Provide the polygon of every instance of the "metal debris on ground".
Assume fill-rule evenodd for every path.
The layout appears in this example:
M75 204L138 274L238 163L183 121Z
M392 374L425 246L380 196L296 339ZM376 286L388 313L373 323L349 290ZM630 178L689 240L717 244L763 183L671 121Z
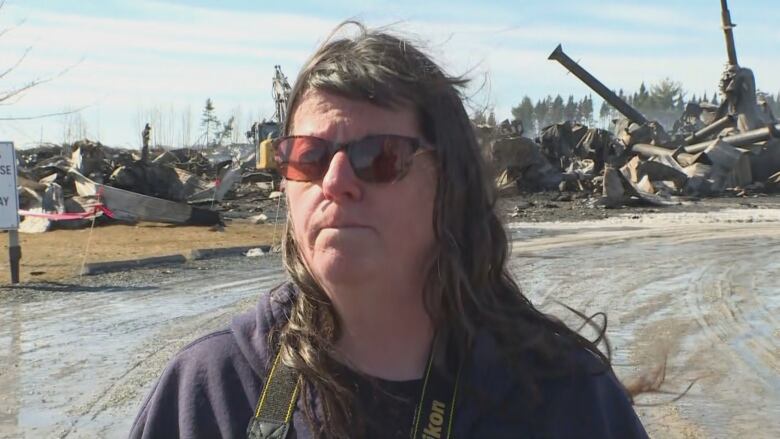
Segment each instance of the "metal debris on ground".
M55 228L70 228L87 227L95 215L100 222L121 221L125 222L152 221L177 224L214 226L223 222L223 217L242 218L262 214L263 205L279 187L278 179L273 172L260 172L255 169L255 144L237 144L200 150L189 149L167 150L148 150L147 157L141 157L140 152L108 147L97 142L82 140L70 145L43 145L37 148L18 151L20 210L24 220L21 228L22 232L39 233Z

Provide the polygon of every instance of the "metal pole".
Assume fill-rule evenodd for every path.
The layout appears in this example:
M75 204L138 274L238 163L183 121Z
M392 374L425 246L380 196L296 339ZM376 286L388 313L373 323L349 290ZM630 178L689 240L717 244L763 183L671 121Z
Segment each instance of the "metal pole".
M648 158L659 156L671 156L675 154L676 150L662 147L656 145L644 144L639 143L631 146L631 151Z
M645 124L648 122L646 118L604 85L572 59L568 55L564 53L560 43L553 52L549 55L548 59L557 61L586 84L595 92L615 108L622 114L632 122L639 124Z
M745 147L758 142L763 142L773 138L780 138L780 124L771 124L765 127L729 136L723 137L721 140L735 147ZM703 151L718 139L700 143L683 147L684 152L694 154Z
M735 44L734 40L733 29L736 25L731 20L730 12L727 4L727 0L721 0L722 12L722 24L725 36L726 45L729 64L734 66L738 66Z
M11 281L13 285L19 283L19 275L20 261L22 256L21 247L19 243L18 232L17 230L8 230L9 244L9 260L11 271Z
M649 158L664 156L670 156L677 160L680 164L692 162L695 156L691 154L680 151L676 149L668 149L654 145L644 144L636 144L631 147L631 151L632 151L644 157Z
M716 134L733 123L733 118L731 115L727 115L694 133L685 139L686 144L690 145L697 143L713 134Z

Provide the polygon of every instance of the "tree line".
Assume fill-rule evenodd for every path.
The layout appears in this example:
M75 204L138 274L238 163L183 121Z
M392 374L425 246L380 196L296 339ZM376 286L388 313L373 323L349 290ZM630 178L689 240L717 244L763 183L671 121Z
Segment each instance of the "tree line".
M619 112L603 100L597 113L595 112L592 94L578 99L571 95L566 98L560 95L549 95L534 102L527 94L519 104L511 109L512 118L522 122L527 135L533 135L546 126L568 120L587 125L609 126L610 121L619 117ZM719 105L719 95L714 92L709 94L705 91L702 95L690 94L685 91L680 83L667 78L648 87L643 81L635 92L627 92L622 89L614 92L622 99L635 108L649 119L658 121L669 129L680 117L687 103L691 102L700 104L705 102L714 105ZM763 93L767 104L775 116L780 116L780 91L775 95ZM489 123L490 116L496 119L492 112L475 115L475 122Z

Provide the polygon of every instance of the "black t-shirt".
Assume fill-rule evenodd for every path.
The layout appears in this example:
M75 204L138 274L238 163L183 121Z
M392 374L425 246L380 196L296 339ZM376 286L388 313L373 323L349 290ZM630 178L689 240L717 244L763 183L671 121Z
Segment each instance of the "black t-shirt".
M422 379L397 382L377 379L371 381L352 373L358 391L356 392L358 408L366 422L367 436L372 438L405 439L409 438L417 405L419 400L422 384Z

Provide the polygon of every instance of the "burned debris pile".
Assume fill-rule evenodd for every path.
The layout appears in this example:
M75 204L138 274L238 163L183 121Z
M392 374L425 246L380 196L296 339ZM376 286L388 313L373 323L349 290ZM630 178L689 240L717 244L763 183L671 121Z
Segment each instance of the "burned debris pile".
M260 201L267 200L278 185L272 174L255 170L255 146L239 144L205 150L186 149L151 151L134 151L112 148L86 139L70 145L42 145L36 148L18 151L18 187L20 199L20 214L24 217L19 230L26 232L42 232L53 228L78 228L87 226L95 219L102 221L150 221L174 224L211 226L221 224L224 218L248 217L263 212Z
M594 205L613 207L635 204L665 205L678 202L684 197L698 197L780 191L780 123L772 118L761 128L740 131L737 117L726 114L695 132L681 128L669 135L655 122L638 123L625 119L618 121L614 133L576 123L566 122L545 127L535 139L522 136L522 131L511 129L508 121L496 127L478 127L479 138L497 177L496 184L500 194L552 190L577 193L594 198ZM692 110L690 104L685 116L691 112L707 114L699 108ZM763 112L761 117L772 117Z
M535 139L522 137L522 125L506 121L496 127L476 127L485 154L496 171L499 192L550 190L571 191L593 197L593 206L616 207L633 204L666 205L676 203L683 198L780 191L780 123L757 91L753 71L738 65L734 45L731 20L726 5L722 2L728 61L719 84L722 101L720 105L689 103L669 134L660 123L648 119L604 85L565 53L560 44L548 58L557 61L624 116L615 121L611 132L571 122L560 123L543 128Z

